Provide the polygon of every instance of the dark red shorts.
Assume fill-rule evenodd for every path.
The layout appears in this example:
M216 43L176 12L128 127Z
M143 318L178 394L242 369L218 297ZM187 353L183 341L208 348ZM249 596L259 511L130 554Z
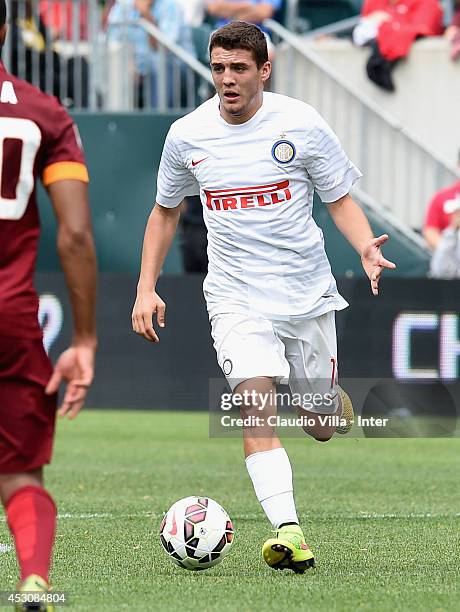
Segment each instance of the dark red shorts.
M52 372L52 366L40 339L28 339L0 336L0 474L18 473L32 470L50 462L51 458L55 425L57 399L57 395L48 396L43 392Z

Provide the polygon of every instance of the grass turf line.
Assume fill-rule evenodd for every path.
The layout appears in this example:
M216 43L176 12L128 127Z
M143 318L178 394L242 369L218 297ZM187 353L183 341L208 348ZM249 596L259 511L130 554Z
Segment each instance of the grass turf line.
M69 610L246 610L299 609L337 611L457 610L460 598L458 488L460 439L336 439L324 445L307 438L285 440L293 467L297 505L306 536L317 557L318 567L302 576L270 570L261 559L260 547L271 531L254 495L242 458L241 442L236 439L208 439L208 414L198 413L87 411L74 422L60 421L54 460L47 472L47 483L57 501L60 515L52 580L56 589L69 592ZM160 516L176 499L193 494L207 495L222 503L234 520L237 538L230 554L218 567L201 573L188 572L172 564L161 548L157 534ZM0 590L13 589L17 577L14 552L0 553ZM4 522L0 521L0 543L12 544Z

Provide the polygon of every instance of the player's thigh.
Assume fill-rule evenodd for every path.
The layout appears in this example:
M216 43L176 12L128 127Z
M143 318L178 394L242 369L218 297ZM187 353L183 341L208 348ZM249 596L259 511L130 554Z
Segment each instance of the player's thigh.
M297 320L285 325L283 340L285 345L286 357L290 366L290 373L289 382L292 393L297 394L303 403L303 409L312 413L321 414L334 414L337 408L337 383L338 377L337 346L335 322L335 312L333 311L312 319Z
M56 411L56 395L49 396L45 394L45 387L51 375L52 368L41 341L1 337L0 341L2 348L0 360L0 474L20 474L36 470L51 460Z
M268 319L240 314L218 314L211 319L212 334L218 362L232 390L245 381L262 377L275 379L277 381L289 376L289 366L284 353L284 345L275 332L272 324Z

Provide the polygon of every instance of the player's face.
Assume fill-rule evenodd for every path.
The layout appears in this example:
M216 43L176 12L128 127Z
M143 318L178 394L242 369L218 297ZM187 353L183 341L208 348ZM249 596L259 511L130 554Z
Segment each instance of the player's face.
M240 124L249 120L257 111L261 107L263 99L263 87L270 75L272 65L268 61L259 69L253 57L252 52L246 49L240 49L226 50L216 46L211 53L211 66L214 83L220 99L220 110L222 117L230 124Z

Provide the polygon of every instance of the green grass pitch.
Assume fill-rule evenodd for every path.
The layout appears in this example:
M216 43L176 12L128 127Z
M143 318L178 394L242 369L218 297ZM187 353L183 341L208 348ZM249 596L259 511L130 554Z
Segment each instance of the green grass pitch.
M56 589L69 592L69 610L102 611L108 610L221 611L277 610L372 611L446 611L459 609L459 507L460 439L334 439L325 445L305 437L285 440L294 470L296 499L302 525L317 559L317 568L301 576L270 570L261 559L261 546L271 530L253 493L242 456L241 442L237 439L209 439L207 413L87 411L74 422L60 421L53 465L47 470L47 484L57 500L60 515L52 579ZM159 545L158 528L162 514L176 499L193 494L208 495L223 504L235 522L236 538L232 551L220 566L204 572L185 571L171 563ZM17 577L14 551L0 552L0 590L13 589ZM0 544L12 544L3 518L0 522Z

